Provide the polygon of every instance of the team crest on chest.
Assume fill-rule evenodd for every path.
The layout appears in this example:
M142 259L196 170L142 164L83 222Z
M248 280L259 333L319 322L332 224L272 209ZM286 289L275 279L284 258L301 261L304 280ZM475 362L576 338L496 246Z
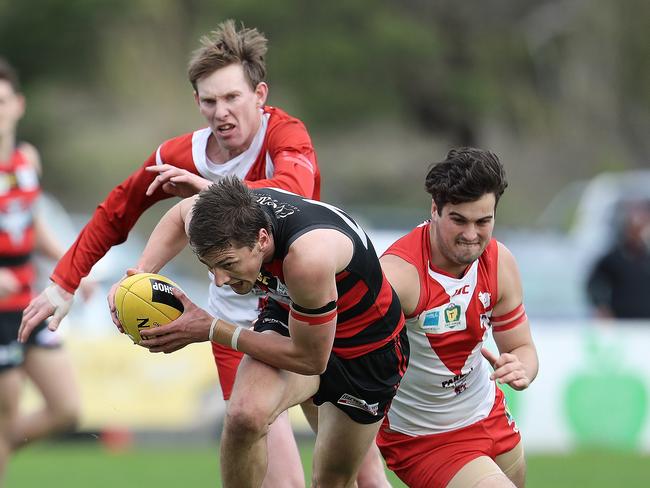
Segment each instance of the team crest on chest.
M465 313L461 305L451 302L426 311L421 314L419 318L420 329L427 333L434 334L439 334L456 331L465 330L467 327Z
M479 292L478 297L479 300L483 306L486 311L490 308L491 300L491 294L488 292Z
M447 328L452 329L456 329L460 326L461 322L462 311L460 306L451 302L444 311L445 324Z

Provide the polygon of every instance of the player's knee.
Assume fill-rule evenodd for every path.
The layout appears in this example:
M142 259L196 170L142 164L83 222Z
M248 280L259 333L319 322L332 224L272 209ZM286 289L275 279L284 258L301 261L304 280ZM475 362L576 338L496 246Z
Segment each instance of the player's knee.
M81 413L79 404L74 402L68 402L53 407L50 411L51 417L52 419L53 431L58 432L66 432L75 430L80 422Z
M358 488L390 488L391 486L386 476L385 471L382 465L381 469L377 469L370 471L360 471L357 477L357 484Z
M230 404L227 410L224 425L224 431L232 438L260 437L267 433L269 422L268 417L264 411L253 404L245 405Z
M357 475L357 482L358 488L390 488L391 486L386 476L384 465L379 449L373 444L366 455Z

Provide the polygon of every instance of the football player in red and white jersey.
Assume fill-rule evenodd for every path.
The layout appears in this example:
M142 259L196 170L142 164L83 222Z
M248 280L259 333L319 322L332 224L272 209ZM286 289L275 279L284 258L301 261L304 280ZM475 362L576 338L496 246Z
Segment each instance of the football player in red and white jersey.
M267 94L265 56L267 49L267 39L255 29L237 27L232 20L220 24L209 36L203 37L189 64L188 74L199 110L208 123L208 127L165 141L151 155L141 167L109 193L50 276L53 284L30 303L24 313L19 335L20 341L26 341L36 326L50 315L49 329L56 329L64 316L81 279L111 247L125 241L129 232L144 211L158 201L174 196L188 197L225 176L237 176L251 188L268 187L280 188L314 199L320 199L320 174L314 149L308 133L302 122L277 108L266 105ZM265 486L304 486L304 479L301 463L287 416L283 414L269 431L270 459ZM240 327L249 327L257 315L259 295L239 296L225 288L221 289L211 284L208 308L214 316L227 316ZM236 371L242 354L214 343L213 351L225 400L229 398ZM109 302L113 308L111 291Z
M504 245L492 238L497 203L507 185L504 170L496 155L479 149L461 148L450 151L444 161L433 166L426 177L426 190L432 197L431 219L394 243L381 258L382 268L398 294L406 318L411 351L410 363L376 440L390 468L410 487L523 487L525 480L525 461L519 431L506 406L504 396L495 383L506 384L517 390L526 389L538 373L538 361L522 299L522 285L514 257ZM500 353L497 357L483 347L490 328Z
M52 259L60 259L64 250L37 211L36 204L41 191L39 181L41 166L38 151L28 143L16 144L16 127L25 110L25 100L20 91L18 78L13 68L4 60L0 59L0 413L0 486L8 459L14 451L28 443L56 433L74 429L80 413L80 399L72 367L58 335L48 330L44 321L37 322L34 333L24 345L16 341L22 313L32 297L32 289L36 276L33 255L35 250ZM26 376L34 384L43 401L42 408L25 415L19 407Z

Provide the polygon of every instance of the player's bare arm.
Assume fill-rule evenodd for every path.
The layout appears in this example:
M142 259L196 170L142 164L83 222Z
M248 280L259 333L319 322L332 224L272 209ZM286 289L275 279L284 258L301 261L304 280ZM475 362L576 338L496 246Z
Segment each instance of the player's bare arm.
M146 195L153 195L156 190L161 187L166 193L183 198L187 198L198 193L212 184L213 182L196 174L169 164L148 166L145 170L154 173L158 173L156 177L146 190Z
M172 207L163 217L156 226L153 231L138 262L137 268L145 272L157 272L174 257L184 249L188 242L186 230L186 226L190 216L192 207L196 199L194 196L181 201Z
M34 226L36 241L36 248L41 254L50 259L55 260L59 260L63 255L65 251L61 244L45 221L42 215L37 213L34 217Z
M420 284L418 271L415 266L398 256L391 254L386 254L380 258L381 267L389 282L397 294L400 301L403 313L407 316L410 316L416 308L418 304L420 296Z
M335 332L336 314L328 321L315 325L309 322L309 313L290 313L289 324L291 338L248 330L239 330L234 341L233 336L237 328L224 320L216 319L212 340L228 347L232 347L274 367L307 375L319 374L325 369L332 346ZM300 311L321 309L337 299L335 275L349 263L352 255L352 243L348 237L338 231L319 229L305 234L294 242L284 260L284 276L293 302L300 307ZM183 342L190 336L205 341L209 335L210 326L213 319L208 313L191 302L187 297L179 295L185 309L181 318L167 325L140 332L144 340L139 344L155 352L171 352L184 346Z
M37 212L34 216L34 225L36 241L35 248L44 256L54 261L60 260L65 253L66 249L64 248L52 229L51 229L43 215ZM89 277L85 277L80 281L78 289L83 300L87 301L97 289L97 283ZM71 301L73 296L54 282L49 286L54 289L62 297L69 297Z
M339 271L343 270L352 257L353 245L349 238L338 231L327 229L319 229L307 233L296 240L291 246L283 264L285 282L295 307L289 315L290 338L274 334L262 334L249 330L242 330L238 338L239 350L261 361L281 369L307 375L320 374L325 370L334 339L336 323L335 307L328 321L315 323L310 317L310 312L325 308L337 299L335 275Z
M493 336L501 355L497 357L485 349L482 350L483 354L492 365L494 369L492 379L500 383L507 384L517 390L524 390L535 379L538 369L538 361L536 349L533 342L528 320L526 318L513 328L501 331L493 328ZM497 324L507 328L508 324L521 320L525 312L522 305L523 296L521 280L516 262L511 252L503 245L499 243L499 261L498 272L499 296L492 317L510 317Z

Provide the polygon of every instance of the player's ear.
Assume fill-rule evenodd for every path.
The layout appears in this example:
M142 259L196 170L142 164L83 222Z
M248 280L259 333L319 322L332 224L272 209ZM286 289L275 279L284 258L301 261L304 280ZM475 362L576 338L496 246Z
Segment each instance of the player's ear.
M259 230L258 236L258 240L256 244L259 248L261 252L263 252L267 249L271 242L270 235L267 229L263 228Z
M258 108L262 108L262 107L266 102L268 95L268 85L264 82L260 82L255 89L255 93L257 101Z
M437 207L435 202L432 198L431 215L433 219L437 213Z
M25 112L26 108L26 101L25 96L19 93L17 96L17 100L19 112L19 118L22 118Z

